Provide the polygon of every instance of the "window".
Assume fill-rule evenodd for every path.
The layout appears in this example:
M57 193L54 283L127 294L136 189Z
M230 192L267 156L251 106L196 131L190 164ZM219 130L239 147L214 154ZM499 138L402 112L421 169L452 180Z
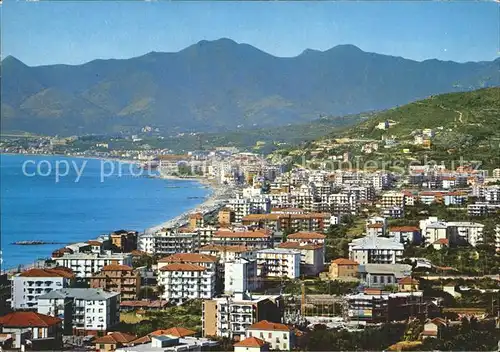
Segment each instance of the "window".
M100 344L99 347L100 349L104 349L105 347L105 345L104 344Z
M252 337L252 332L249 332L249 337Z
M268 336L268 338L272 338L272 333L269 333Z
M286 343L283 343L283 350L286 350L287 348L287 347Z
M373 276L373 283L377 283L377 276Z

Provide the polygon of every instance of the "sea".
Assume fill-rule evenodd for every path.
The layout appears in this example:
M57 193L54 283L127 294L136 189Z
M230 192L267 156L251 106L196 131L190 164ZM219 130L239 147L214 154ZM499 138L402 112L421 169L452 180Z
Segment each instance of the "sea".
M148 228L162 223L200 205L211 191L195 180L169 180L157 178L154 171L146 172L133 163L112 162L104 160L37 155L15 155L1 154L0 159L1 229L2 270L25 267L39 259L48 258L55 249L63 247L67 243L86 241L120 229L135 230L141 232ZM43 245L14 245L13 241L38 240L58 243Z

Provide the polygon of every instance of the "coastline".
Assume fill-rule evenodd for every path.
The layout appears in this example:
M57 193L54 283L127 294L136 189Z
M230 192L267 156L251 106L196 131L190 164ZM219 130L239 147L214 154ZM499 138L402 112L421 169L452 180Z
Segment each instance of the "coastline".
M179 177L162 175L154 178L159 178L167 180L178 181L196 181L199 185L209 189L209 194L205 195L202 202L194 207L184 212L157 225L147 228L144 233L152 233L168 226L172 227L187 223L189 214L200 212L205 213L216 210L224 205L224 201L228 196L232 189L219 185L213 180L208 179L204 177ZM118 162L140 166L140 162L136 160L130 160L99 157L76 156L63 154L35 154L13 153L0 153L0 155L33 156L41 157L43 156L58 157L103 160L114 162ZM3 266L3 259L2 261L2 272L11 275L19 272L19 265L7 268ZM38 266L39 258L34 258L28 263L24 264L20 264L24 270ZM86 241L94 239L93 237L81 241ZM50 252L46 255L50 258ZM139 231L139 236L143 234ZM95 237L99 235L97 233ZM44 257L42 254L40 257Z

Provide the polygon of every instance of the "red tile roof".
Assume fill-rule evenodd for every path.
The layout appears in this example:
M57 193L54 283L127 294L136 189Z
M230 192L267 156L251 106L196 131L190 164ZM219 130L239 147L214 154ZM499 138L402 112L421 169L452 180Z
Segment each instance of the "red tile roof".
M383 228L383 224L379 223L375 223L373 224L369 224L368 223L367 228Z
M236 347L248 347L259 348L267 344L267 342L258 338L254 337L250 337L234 344L233 346Z
M121 301L120 304L121 307L135 307L156 308L165 307L168 305L168 301L164 300L160 301L161 300L151 300L153 301L145 300L127 300L125 301Z
M419 228L415 226L399 226L401 227L393 226L395 227L390 227L389 232L414 232L419 231Z
M270 234L266 231L267 232L261 231L240 231L242 232L236 231L217 231L214 235L214 237L221 238L269 238Z
M27 327L47 327L56 325L62 322L62 320L58 318L34 312L26 312L18 311L0 317L0 325L4 327L20 328Z
M206 269L207 268L198 265L190 264L172 263L174 264L169 264L160 268L159 270L162 271L205 271Z
M325 239L326 237L326 235L314 232L311 232L301 231L287 236L288 239Z
M107 265L102 268L102 271L133 271L133 268L127 265L111 264L109 265Z
M157 262L164 263L213 263L217 262L217 257L212 256L204 254L194 253L177 253L161 259Z
M279 249L280 248L299 249L308 250L322 249L324 247L320 244L301 243L299 242L285 242L278 245Z
M338 258L334 260L331 262L338 265L360 265L357 262L346 258Z
M226 246L222 245L207 245L205 246L199 248L200 253L202 251L208 251L225 252L223 251L238 253L251 251L252 249L248 247L241 245L230 245Z
M91 240L87 241L87 244L94 246L102 246L103 244L102 242L94 240Z
M251 325L248 329L251 330L263 330L284 331L290 331L290 329L287 325L279 323L270 322L266 320L262 320Z
M145 344L151 342L151 339L149 335L145 335L147 336L140 337L135 340L131 341L130 344L130 345L134 345Z
M55 277L72 278L75 276L71 270L71 269L59 267L59 268L50 269L46 269L34 268L23 272L18 276L25 277L48 277L52 278Z
M438 244L448 245L449 244L449 240L445 238L442 238L437 240L433 243Z
M403 285L418 285L419 283L419 281L408 276L403 278L398 281L398 284Z
M134 335L129 334L120 332L113 332L101 337L98 337L95 341L96 344L115 344L119 343L123 344L127 344L135 340L137 337Z
M164 330L156 330L149 334L151 336L157 336L166 335L180 337L191 336L196 334L196 332L182 327L174 327Z

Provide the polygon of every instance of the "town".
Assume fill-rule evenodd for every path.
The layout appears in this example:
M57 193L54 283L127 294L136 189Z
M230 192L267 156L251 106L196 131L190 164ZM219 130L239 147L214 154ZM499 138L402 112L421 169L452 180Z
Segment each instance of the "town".
M142 232L126 229L102 235L89 233L89 241L67 245L55 251L44 261L4 273L1 278L0 343L3 349L128 351L233 351L237 352L279 350L433 350L444 348L472 350L497 344L500 327L500 169L480 170L464 165L450 169L442 165L410 165L401 172L378 169L312 167L229 148L221 148L176 154L153 150L116 156L136 160L144 168L156 169L162 177L196 177L214 188L211 198L196 209L159 226ZM347 151L339 157L346 163L353 159ZM38 144L37 148L51 145L51 141ZM33 148L16 152L37 152Z

